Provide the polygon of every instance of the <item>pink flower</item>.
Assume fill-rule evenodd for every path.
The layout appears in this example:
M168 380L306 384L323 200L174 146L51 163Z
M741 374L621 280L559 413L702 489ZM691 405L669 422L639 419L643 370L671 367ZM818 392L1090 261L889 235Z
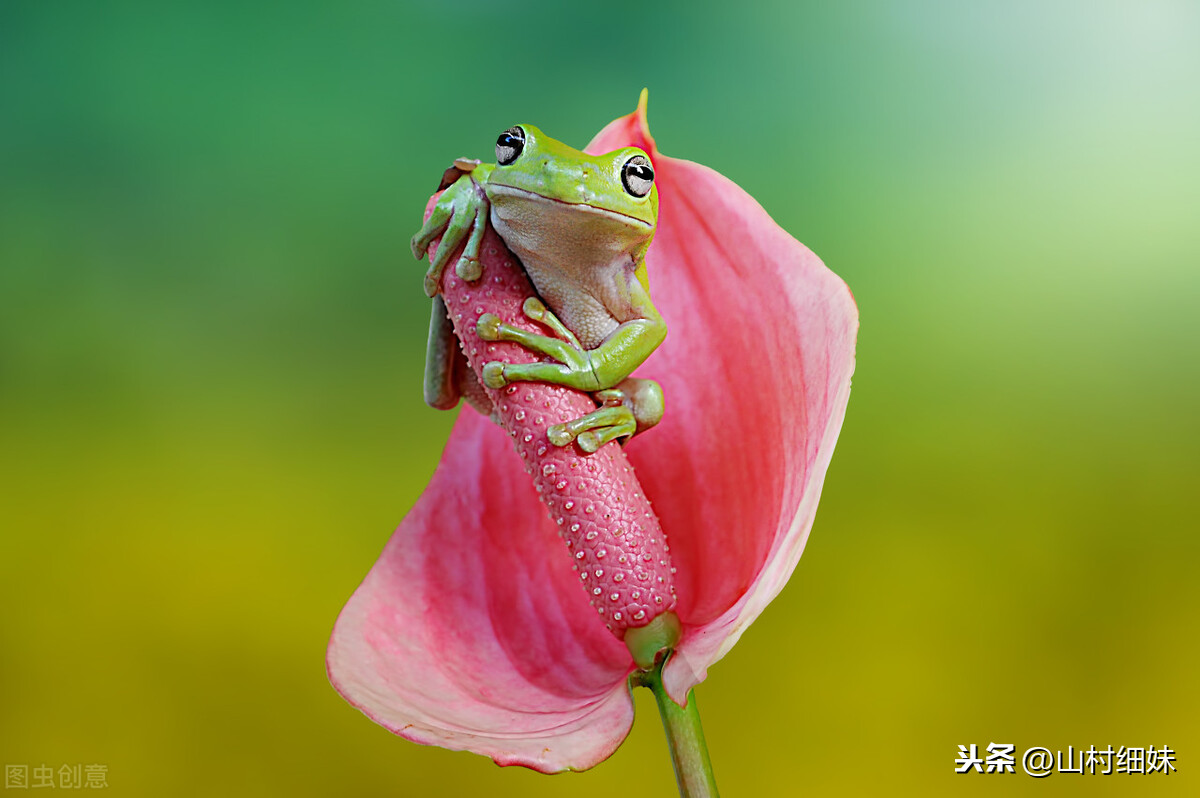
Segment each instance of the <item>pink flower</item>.
M668 404L664 420L624 448L670 542L682 638L662 672L666 691L680 704L787 582L802 552L848 401L858 315L848 288L817 257L776 225L759 205L732 182L704 166L658 154L648 130L643 106L609 125L587 147L595 154L634 144L651 154L660 200L658 231L646 259L654 300L671 330L667 340L638 372L661 383ZM409 740L488 755L501 765L519 764L544 772L587 769L608 757L628 734L634 715L627 679L635 667L631 654L592 609L557 531L504 430L471 409L463 409L430 484L340 615L330 641L327 662L331 682L344 697L372 719Z

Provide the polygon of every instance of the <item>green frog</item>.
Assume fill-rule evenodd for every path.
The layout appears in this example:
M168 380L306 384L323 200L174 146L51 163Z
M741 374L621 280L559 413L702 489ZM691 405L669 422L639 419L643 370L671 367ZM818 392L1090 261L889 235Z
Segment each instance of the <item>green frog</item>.
M631 146L593 157L547 136L533 125L521 124L504 131L497 139L495 165L460 157L443 177L443 192L429 218L412 240L413 255L420 260L435 237L443 237L425 277L425 291L433 300L425 376L425 399L433 408L450 409L463 397L481 412L491 415L491 402L460 351L439 288L445 267L461 243L464 249L455 266L457 276L472 283L481 277L479 252L487 220L521 262L539 296L527 299L522 311L553 334L543 335L515 328L491 314L482 315L476 329L482 339L514 342L556 361L527 364L486 363L482 371L483 383L494 390L519 381L552 383L590 392L601 405L594 413L547 429L551 443L563 447L574 441L588 453L618 438L626 439L660 422L664 407L661 387L653 381L629 376L664 340L667 326L651 300L644 259L657 225L658 197L651 160L643 150Z

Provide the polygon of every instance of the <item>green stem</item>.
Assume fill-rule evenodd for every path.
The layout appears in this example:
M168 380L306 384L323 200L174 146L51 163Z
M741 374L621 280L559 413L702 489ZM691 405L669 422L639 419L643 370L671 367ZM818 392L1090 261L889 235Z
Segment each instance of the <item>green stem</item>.
M662 669L667 657L659 659L652 670L635 673L633 684L648 687L654 693L667 739L681 798L718 798L718 792L710 761L693 689L688 693L686 707L681 707L667 694L662 681Z

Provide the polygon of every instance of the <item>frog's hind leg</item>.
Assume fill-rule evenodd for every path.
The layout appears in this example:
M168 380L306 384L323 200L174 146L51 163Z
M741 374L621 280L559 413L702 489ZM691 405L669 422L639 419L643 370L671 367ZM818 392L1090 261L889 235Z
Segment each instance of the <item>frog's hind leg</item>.
M495 407L487 391L479 380L464 354L460 351L455 362L455 379L463 399L481 414L488 417L498 425L501 421Z
M636 431L636 423L630 408L623 406L606 406L575 420L551 426L547 431L548 438L555 446L566 446L573 440L577 441L581 449L589 453L595 452L603 445L619 437L633 435Z
M594 396L605 404L595 411L572 421L550 427L547 434L552 444L565 447L574 439L585 452L592 453L610 441L623 437L630 437L655 425L661 420L664 408L661 387L655 381L629 377L614 388L597 392Z
M425 365L424 398L429 406L443 410L454 409L462 398L479 412L496 420L493 403L471 368L454 332L443 298L439 295L433 298L431 308L431 318Z

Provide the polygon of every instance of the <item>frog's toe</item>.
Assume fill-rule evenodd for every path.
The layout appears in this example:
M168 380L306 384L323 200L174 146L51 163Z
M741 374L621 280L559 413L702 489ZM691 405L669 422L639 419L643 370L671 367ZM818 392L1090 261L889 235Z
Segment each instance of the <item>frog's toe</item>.
M468 282L476 282L482 275L482 267L478 258L472 258L465 255L458 260L456 267L456 274L462 279Z
M440 286L440 272L436 273L430 272L425 275L423 287L426 296L431 298L439 294Z
M570 344L577 349L583 349L576 337L544 304L538 297L530 296L523 302L522 311L527 318L544 325L551 329L558 338Z
M587 453L593 453L599 449L601 444L598 436L595 431L587 431L580 434L576 439L580 449Z
M524 300L522 307L522 311L528 319L541 322L548 311L545 305L536 296L530 296Z
M559 447L563 447L569 445L575 438L576 433L572 430L568 424L557 424L547 428L547 436L552 445Z
M627 407L601 407L593 412L571 421L551 426L547 431L547 437L553 445L561 447L569 444L574 440L585 453L593 453L605 444L617 438L634 434L636 427L635 419Z
M623 404L627 398L625 391L619 388L613 388L594 392L593 397L605 406L617 406Z
M504 364L497 361L493 361L485 364L482 369L482 381L488 387L494 389L499 389L504 387L507 383L504 373Z
M480 317L477 323L476 330L477 334L482 340L489 341L495 341L500 339L500 327L502 323L497 315L490 313L484 313Z
M576 437L576 442L583 451L589 453L594 453L604 445L618 438L632 435L636 430L635 425L622 423L590 430L581 433Z

